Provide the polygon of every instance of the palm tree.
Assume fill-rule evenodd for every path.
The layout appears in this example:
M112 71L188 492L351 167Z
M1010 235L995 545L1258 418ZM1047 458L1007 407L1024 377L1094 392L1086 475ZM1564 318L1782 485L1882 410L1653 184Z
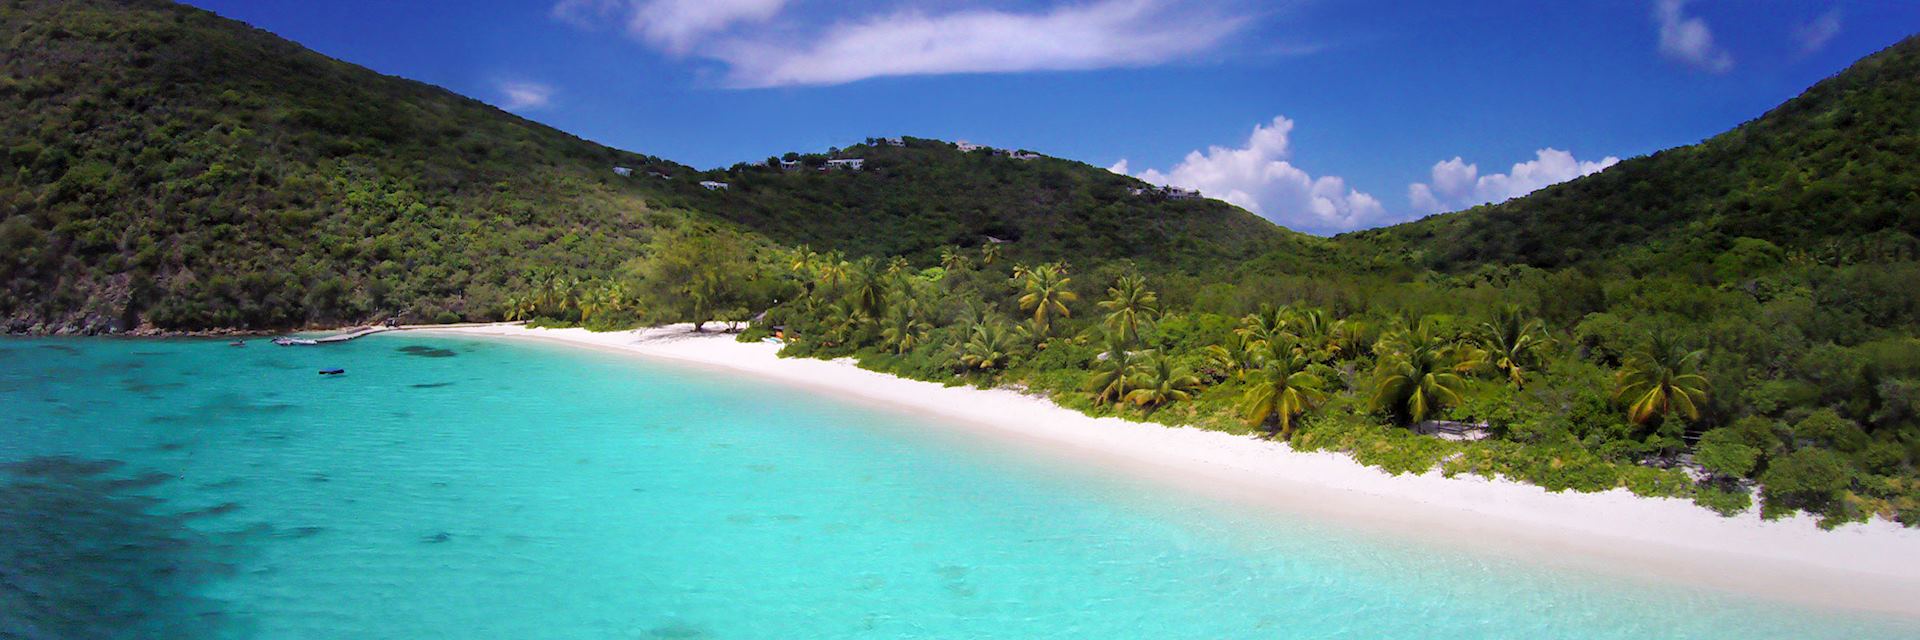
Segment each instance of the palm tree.
M1241 325L1235 332L1249 349L1257 349L1264 343L1277 340L1288 341L1289 311L1284 307L1275 307L1263 304L1259 310L1242 318Z
M1638 424L1676 412L1689 421L1699 419L1701 406L1706 402L1709 382L1699 371L1705 354L1704 350L1687 350L1665 333L1655 333L1648 341L1645 347L1630 354L1616 376L1615 399L1627 401L1629 418Z
M1263 357L1257 367L1246 372L1246 377L1251 385L1242 397L1240 410L1250 425L1262 426L1277 422L1277 429L1269 432L1284 440L1290 440L1293 433L1294 418L1315 406L1325 397L1323 379L1308 370L1310 364L1307 358L1291 352L1290 348L1270 349L1269 357Z
M957 247L950 247L942 248L940 256L940 264L942 268L950 272L965 269L971 267L971 259Z
M973 325L967 339L959 346L960 361L965 367L977 370L993 370L1007 367L1014 356L1014 348L1013 337L1002 322L994 321Z
M1197 393L1202 385L1200 380L1184 369L1175 368L1171 359L1163 355L1156 355L1144 364L1142 373L1134 383L1135 388L1126 394L1126 399L1141 407L1155 407L1167 403L1187 400Z
M896 354L903 354L921 344L932 325L921 316L919 300L909 297L902 302L890 305L882 332L882 338L886 344L893 347Z
M1095 394L1095 404L1123 401L1131 390L1134 375L1142 360L1137 353L1128 350L1128 344L1118 335L1110 333L1107 337L1107 349L1096 363L1086 389Z
M894 256L887 261L886 272L889 276L898 276L908 273L912 270L911 263L904 256Z
M1028 272L1025 281L1025 294L1018 299L1022 310L1031 311L1036 331L1043 337L1050 333L1052 316L1071 317L1071 311L1067 304L1077 300L1077 295L1067 288L1072 279L1064 276L1064 270L1057 264L1043 265Z
M863 258L848 269L847 281L850 285L849 298L851 306L867 319L877 320L882 317L885 311L888 286L886 275L871 258Z
M504 319L509 322L520 321L529 319L530 304L524 296L515 295L507 297L504 303L505 308Z
M1334 330L1336 323L1329 321L1326 312L1320 309L1308 308L1296 310L1290 317L1288 329L1297 339L1296 348L1315 362L1324 362L1331 361L1339 351L1334 339Z
M999 243L991 241L981 246L981 262L983 266L989 266L998 261L1002 253L1002 249Z
M1480 346L1488 355L1488 359L1494 368L1504 374L1516 389L1525 385L1525 375L1536 365L1536 352L1550 342L1541 320L1526 318L1517 305L1505 305L1496 309L1493 319L1480 325Z
M1146 288L1143 276L1127 275L1119 278L1113 287L1108 288L1109 299L1099 302L1097 306L1108 311L1105 321L1108 332L1118 332L1121 338L1130 344L1139 342L1139 325L1144 321L1149 321L1158 313L1156 293Z
M1352 359L1366 354L1374 340L1373 327L1365 321L1350 318L1336 321L1331 328L1330 347L1338 358Z
M801 245L791 254L790 271L804 279L811 280L820 260L820 255L812 250L809 245Z
M1397 332L1382 340L1377 350L1384 352L1376 369L1376 385L1372 400L1375 408L1388 410L1418 423L1445 407L1460 403L1467 381L1460 375L1478 365L1478 360L1458 345L1437 335L1438 330L1433 322L1421 322L1417 328Z
M852 265L845 260L840 252L834 251L820 257L815 268L815 276L822 287L831 291L847 281Z

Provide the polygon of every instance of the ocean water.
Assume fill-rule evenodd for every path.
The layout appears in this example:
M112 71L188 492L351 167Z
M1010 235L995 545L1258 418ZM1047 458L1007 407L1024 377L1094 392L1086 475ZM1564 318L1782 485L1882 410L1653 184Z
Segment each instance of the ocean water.
M385 335L327 347L226 346L220 341L0 339L0 638L680 638L1920 638L1915 621L1809 609L1741 596L1557 569L1242 507L993 443L889 410L835 401L759 381L549 345Z

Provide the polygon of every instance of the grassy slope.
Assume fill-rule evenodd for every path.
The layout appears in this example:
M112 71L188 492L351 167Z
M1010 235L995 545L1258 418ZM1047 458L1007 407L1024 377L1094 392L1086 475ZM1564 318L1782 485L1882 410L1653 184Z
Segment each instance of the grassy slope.
M1483 264L1529 264L1542 267L1568 266L1608 258L1636 246L1715 251L1737 237L1763 238L1785 249L1853 260L1912 257L1920 231L1920 174L1912 170L1913 159L1920 156L1920 35L1867 58L1756 119L1707 141L1625 161L1602 173L1550 187L1523 198L1340 238L1351 252L1385 252L1444 270Z

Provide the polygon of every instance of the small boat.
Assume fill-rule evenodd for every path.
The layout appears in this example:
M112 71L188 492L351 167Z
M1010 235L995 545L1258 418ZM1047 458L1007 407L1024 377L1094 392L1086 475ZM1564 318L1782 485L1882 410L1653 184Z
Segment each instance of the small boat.
M309 339L304 339L288 337L279 337L272 340L273 343L280 346L295 346L318 345L317 341Z
M337 368L333 369L325 369L318 372L321 375L341 375L345 373L345 369L341 368Z
M245 347L245 340L236 340L229 343L228 346L233 347Z

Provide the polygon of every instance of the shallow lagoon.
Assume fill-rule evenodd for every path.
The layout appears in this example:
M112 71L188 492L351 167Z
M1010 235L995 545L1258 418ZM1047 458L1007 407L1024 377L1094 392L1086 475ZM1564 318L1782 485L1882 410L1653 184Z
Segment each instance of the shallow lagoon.
M1920 623L1796 608L1739 596L1560 570L1230 504L920 423L910 416L720 374L559 347L397 335L323 347L225 346L223 341L0 340L0 590L0 637L493 638L1377 638L1916 637ZM344 366L347 376L319 377L314 372Z

